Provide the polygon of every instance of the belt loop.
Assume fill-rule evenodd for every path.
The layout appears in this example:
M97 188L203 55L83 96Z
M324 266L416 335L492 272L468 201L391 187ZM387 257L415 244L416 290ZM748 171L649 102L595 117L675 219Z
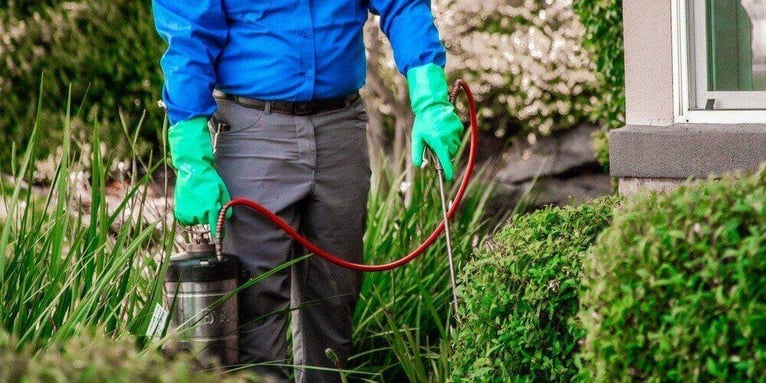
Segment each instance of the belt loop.
M264 104L264 111L267 115L271 114L271 107L272 103L270 101L266 101Z
M359 92L357 91L352 94L346 97L345 102L346 107L350 107L360 96Z

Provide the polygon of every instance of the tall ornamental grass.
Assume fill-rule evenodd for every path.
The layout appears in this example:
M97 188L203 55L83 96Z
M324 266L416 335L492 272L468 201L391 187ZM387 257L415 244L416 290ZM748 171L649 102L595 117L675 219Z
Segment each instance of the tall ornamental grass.
M350 361L356 372L371 372L374 376L364 375L372 381L444 382L448 380L447 358L449 351L450 329L454 324L450 307L452 296L445 238L441 238L421 256L403 267L391 271L366 274L354 319L355 327L354 337L356 354ZM442 220L438 181L432 167L419 171L411 185L402 185L403 176L394 176L379 164L374 172L365 240L365 254L369 263L385 263L401 257L419 245ZM453 250L457 269L466 262L474 247L490 228L485 216L486 203L493 193L493 187L480 183L480 171L466 192L461 208L450 223ZM402 196L402 188L412 187L412 203L408 206ZM446 191L453 196L458 186L457 182Z
M164 163L160 160L143 164L146 176L128 175L120 185L127 187L126 194L119 206L108 207L106 193L107 173L115 159L102 151L98 123L93 126L89 155L69 139L63 140L60 160L47 193L42 196L32 192L38 139L45 133L38 120L34 125L32 137L20 164L12 163L14 184L2 180L2 189L11 191L3 196L8 215L0 230L0 300L0 325L18 340L19 349L26 345L44 346L67 339L85 327L100 327L111 333L141 333L146 328L155 302L159 302L161 282L154 276L164 273L159 258L172 244L164 218L150 223L128 217L142 217L147 205L145 200L150 182L149 175ZM70 176L76 170L90 168L89 195L73 187ZM64 137L70 137L72 108L67 107L67 118L62 127ZM133 145L137 135L128 135ZM141 164L134 158L134 169Z

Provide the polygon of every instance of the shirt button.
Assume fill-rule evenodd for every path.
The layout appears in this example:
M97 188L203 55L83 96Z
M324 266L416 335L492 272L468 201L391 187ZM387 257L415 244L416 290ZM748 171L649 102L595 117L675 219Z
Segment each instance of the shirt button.
M306 39L310 36L309 35L307 32L303 32L302 35L303 38Z

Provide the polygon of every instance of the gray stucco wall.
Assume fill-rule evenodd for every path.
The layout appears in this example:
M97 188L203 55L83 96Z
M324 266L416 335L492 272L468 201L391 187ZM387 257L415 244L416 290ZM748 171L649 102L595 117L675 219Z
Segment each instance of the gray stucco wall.
M710 175L717 175L733 169L757 169L760 163L766 160L766 124L744 124L728 125L706 124L676 124L662 127L630 125L610 133L610 170L612 176L623 178L704 178Z
M671 0L632 0L623 2L625 54L626 108L626 124L631 125L669 125L673 123L674 114L673 107L673 75L671 25Z
M761 124L674 124L672 28L672 0L638 0L623 2L625 54L626 118L627 127L610 132L610 174L620 179L621 192L631 192L642 186L673 185L675 181L690 178L702 178L736 169L756 169L766 158L766 120Z

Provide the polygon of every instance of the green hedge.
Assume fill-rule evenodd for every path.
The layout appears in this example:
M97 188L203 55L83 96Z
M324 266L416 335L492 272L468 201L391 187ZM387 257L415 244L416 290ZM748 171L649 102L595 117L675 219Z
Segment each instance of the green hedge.
M577 371L573 359L583 332L574 320L578 309L578 291L582 258L597 236L610 222L616 198L606 198L575 207L548 208L520 217L503 229L490 244L482 246L474 260L464 267L461 278L459 323L454 341L455 350L450 360L456 382L571 381Z
M22 347L0 329L0 381L10 383L33 382L72 382L85 383L116 382L132 383L143 382L214 383L241 382L259 382L260 380L249 374L231 374L225 375L220 371L203 371L188 353L179 353L164 356L154 350L139 351L134 340L127 337L115 340L98 331L85 331L82 335L74 337L62 344L34 353L27 347Z
M43 126L60 125L66 112L70 84L73 116L79 111L79 120L97 120L101 122L103 138L112 149L125 142L120 112L130 128L134 127L145 110L149 112L142 136L149 142L156 141L165 114L155 105L160 96L162 80L159 62L164 45L154 29L150 1L115 0L111 1L93 0L64 1L48 0L41 2L22 0L12 11L0 11L0 29L4 37L0 42L0 97L4 105L0 113L0 146L8 148L13 142L19 150L27 145L35 118L40 118ZM61 142L60 132L54 132L40 143L43 156ZM37 114L38 88L43 78L42 112ZM0 152L0 159L3 164L9 163L10 150ZM75 130L87 130L83 123L74 123Z
M585 381L606 381L731 382L764 381L766 371L766 167L757 174L737 180L727 177L721 181L710 180L695 186L686 186L668 194L649 194L631 198L624 208L616 212L612 226L604 232L584 264L582 307L580 315L588 335L581 355L583 366L581 378Z
M622 127L625 121L624 48L622 9L622 0L579 0L573 2L573 6L586 30L586 34L584 38L584 47L591 51L595 63L600 84L599 101L595 118L601 121L603 128L599 135L594 139L594 147L598 154L599 162L606 166L608 162L608 143L606 133L609 129Z

